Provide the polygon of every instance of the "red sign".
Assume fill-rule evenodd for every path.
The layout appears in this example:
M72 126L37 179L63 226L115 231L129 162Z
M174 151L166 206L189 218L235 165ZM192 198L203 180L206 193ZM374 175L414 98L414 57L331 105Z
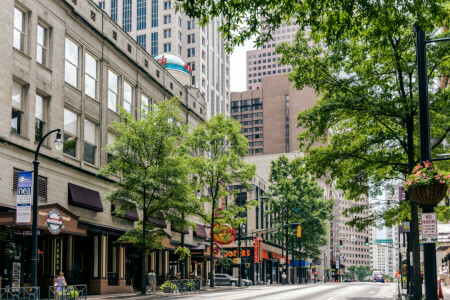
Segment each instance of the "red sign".
M163 54L162 58L158 59L157 61L161 66L165 68L166 66L167 59L166 59L164 55Z
M222 245L226 245L231 243L235 240L236 236L236 229L228 226L226 225L222 225L214 224L214 229L213 240L217 243Z
M251 250L249 250L241 249L241 254L242 255L238 256L238 250L229 250L226 254L226 256L231 257L250 257L251 255Z
M254 239L254 261L255 263L259 263L260 259L259 246L259 239L260 238L256 237Z

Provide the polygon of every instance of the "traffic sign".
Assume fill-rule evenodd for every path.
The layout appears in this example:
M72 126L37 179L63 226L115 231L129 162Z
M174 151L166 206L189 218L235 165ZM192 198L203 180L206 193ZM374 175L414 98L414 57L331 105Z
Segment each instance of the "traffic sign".
M433 236L422 236L422 243L437 243L438 241L437 235Z
M437 229L437 217L436 213L432 212L433 213L422 213L421 221L422 233L423 236L435 236L438 234Z
M410 222L403 222L403 232L408 233L406 232L410 232Z
M388 243L392 244L393 242L393 240L391 239L378 239L377 238L376 243L386 243L390 244Z

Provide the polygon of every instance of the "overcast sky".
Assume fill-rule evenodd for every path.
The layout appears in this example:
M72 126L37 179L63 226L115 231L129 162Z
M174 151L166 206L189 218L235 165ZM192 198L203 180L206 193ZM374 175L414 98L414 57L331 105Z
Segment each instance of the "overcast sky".
M252 39L245 42L244 46L242 46L235 48L231 56L230 67L230 84L231 92L237 92L246 91L246 51L253 49L253 43Z

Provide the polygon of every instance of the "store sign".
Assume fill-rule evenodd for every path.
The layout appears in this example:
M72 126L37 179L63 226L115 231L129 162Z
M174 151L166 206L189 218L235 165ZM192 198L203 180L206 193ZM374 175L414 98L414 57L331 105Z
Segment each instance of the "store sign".
M214 224L214 231L213 240L217 243L222 245L226 245L231 243L235 240L236 236L236 229L226 225L222 225Z
M259 263L260 259L260 254L259 243L259 239L260 238L256 237L254 239L254 261L255 263Z
M238 257L238 250L229 250L228 252L227 250L226 256L231 257ZM242 250L241 248L241 253L240 257L250 257L251 255L251 250Z
M16 211L16 223L27 223L31 222L31 214L32 192L32 172L30 171L18 172L17 200Z
M56 209L51 209L47 214L46 220L46 224L48 229L52 234L57 235L61 232L63 226L62 217L61 213Z

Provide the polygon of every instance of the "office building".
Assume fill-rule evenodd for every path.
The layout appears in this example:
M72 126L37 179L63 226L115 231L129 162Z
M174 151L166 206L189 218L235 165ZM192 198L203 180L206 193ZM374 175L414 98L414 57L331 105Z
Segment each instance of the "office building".
M102 9L149 53L153 56L164 54L172 54L178 56L187 63L192 71L192 85L197 86L207 102L207 117L209 118L219 113L229 115L230 109L230 57L224 50L224 41L219 32L220 20L214 19L202 28L195 19L191 19L180 12L175 12L175 0L96 0Z

